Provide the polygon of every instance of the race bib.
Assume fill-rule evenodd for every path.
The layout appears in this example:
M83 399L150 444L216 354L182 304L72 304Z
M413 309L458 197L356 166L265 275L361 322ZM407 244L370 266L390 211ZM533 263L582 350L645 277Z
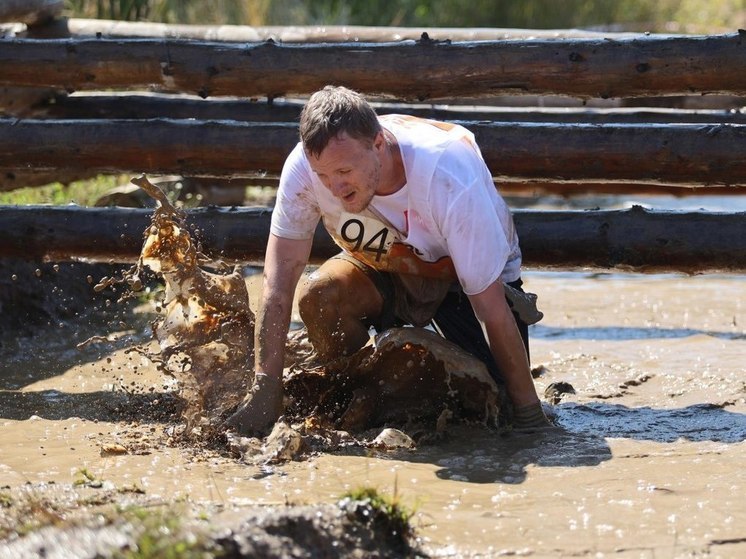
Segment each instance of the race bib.
M358 214L343 212L337 225L336 232L339 239L344 242L349 252L359 252L364 253L365 260L372 259L376 262L380 262L387 254L389 249L396 239L396 232L382 222L374 218Z

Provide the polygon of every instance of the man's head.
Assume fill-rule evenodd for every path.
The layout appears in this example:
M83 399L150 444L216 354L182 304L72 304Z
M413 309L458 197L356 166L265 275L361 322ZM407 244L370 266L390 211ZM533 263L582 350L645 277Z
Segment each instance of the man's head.
M382 129L375 112L362 95L344 87L338 86L326 86L325 88L313 94L301 113L300 122L300 135L306 152L310 155L318 157L332 139L343 133L354 139L372 144L376 136Z
M312 169L327 189L340 200L346 211L358 213L364 210L376 194L382 193L382 170L385 164L390 164L387 142L382 128L374 111L361 95L346 88L329 86L313 95L302 112L300 130L305 151Z

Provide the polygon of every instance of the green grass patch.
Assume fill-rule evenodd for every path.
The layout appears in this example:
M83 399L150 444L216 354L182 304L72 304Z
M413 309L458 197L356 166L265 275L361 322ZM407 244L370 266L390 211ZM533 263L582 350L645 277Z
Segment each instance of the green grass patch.
M21 188L5 192L0 192L0 205L66 205L72 203L82 206L93 206L98 199L107 191L117 186L129 183L130 175L100 175L92 179L76 181L69 184L55 183L43 186Z
M209 553L210 543L205 536L183 526L183 512L171 507L160 508L140 507L133 507L122 511L122 517L131 523L139 533L132 547L114 554L114 559L194 559L215 556Z
M414 511L402 504L396 491L393 496L383 494L375 488L367 486L363 486L344 493L342 498L368 505L373 511L373 521L386 524L388 530L406 540L412 535L413 531L410 521L414 515Z

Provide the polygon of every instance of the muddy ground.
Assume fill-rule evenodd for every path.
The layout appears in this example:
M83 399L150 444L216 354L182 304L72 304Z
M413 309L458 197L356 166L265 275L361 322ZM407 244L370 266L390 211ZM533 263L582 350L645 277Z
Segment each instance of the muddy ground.
M150 510L165 503L177 508L188 532L221 531L238 536L241 525L257 526L276 513L311 506L316 514L339 518L339 500L346 491L369 486L413 509L414 546L434 557L491 557L495 556L746 557L746 413L746 290L743 276L697 276L527 272L524 278L528 290L538 293L545 318L532 328L532 365L539 368L538 387L553 407L560 429L536 434L500 432L475 426L451 426L442 438L409 450L352 449L285 463L249 465L217 446L177 442L179 400L175 382L132 348L148 341L152 304L148 300L114 312L92 293L90 317L41 320L27 337L4 331L0 369L0 536L0 557L31 556L50 541L87 541L81 531L53 537L42 525L66 529L78 517L108 528L135 506ZM253 306L256 302L257 277L248 277ZM343 546L343 526L328 539ZM79 350L76 345L93 335L103 336ZM302 546L321 546L320 540L304 539ZM21 280L33 285L35 268Z

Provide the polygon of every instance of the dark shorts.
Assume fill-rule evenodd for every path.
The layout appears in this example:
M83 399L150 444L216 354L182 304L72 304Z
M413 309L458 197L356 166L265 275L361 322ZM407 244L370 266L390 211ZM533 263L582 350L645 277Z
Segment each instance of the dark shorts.
M436 312L432 320L432 327L445 338L454 343L483 362L496 382L503 384L505 379L497 366L480 324L467 297L456 283L448 293ZM392 327L403 326L407 324L397 317L394 310L395 306L396 289L390 273L376 270L348 255L343 253L333 257L348 261L357 266L373 282L383 299L383 308L379 318L369 321L368 325L380 332ZM514 311L513 314L528 356L529 348L528 327ZM523 292L521 278L507 284L518 290ZM506 298L507 303L512 306L511 302Z

